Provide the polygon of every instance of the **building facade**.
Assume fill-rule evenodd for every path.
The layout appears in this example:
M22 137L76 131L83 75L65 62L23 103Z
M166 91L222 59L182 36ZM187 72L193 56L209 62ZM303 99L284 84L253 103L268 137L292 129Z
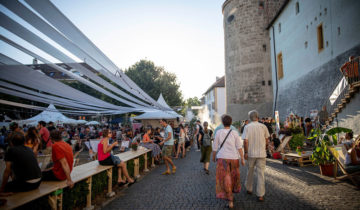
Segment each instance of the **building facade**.
M223 20L225 44L225 50L226 106L226 112L232 116L234 121L243 120L248 118L248 112L254 109L258 110L260 115L265 117L272 116L273 97L269 40L269 35L265 28L273 18L284 0L275 1L249 0L226 0L223 5Z
M282 120L291 112L301 116L310 116L310 110L320 110L325 101L327 100L343 76L339 70L341 66L348 60L350 56L360 56L360 1L354 0L343 1L333 0L319 0L315 1L309 0L290 0L285 3L277 15L267 27L270 38L271 50L272 78L274 82L273 88L274 96L274 109L279 111Z
M225 114L226 112L226 105L225 84L225 76L219 78L218 77L216 81L204 94L203 109L199 112L200 119L202 122L207 120L210 125L218 126L221 122L221 115Z

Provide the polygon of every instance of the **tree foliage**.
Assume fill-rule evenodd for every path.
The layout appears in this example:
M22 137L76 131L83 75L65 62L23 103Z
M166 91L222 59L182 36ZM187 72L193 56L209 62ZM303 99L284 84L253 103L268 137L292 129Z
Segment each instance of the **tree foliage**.
M150 96L156 100L159 96L161 92L165 100L169 106L179 106L183 104L183 99L179 83L177 82L177 78L175 74L165 71L163 67L156 66L152 61L145 60L141 60L130 67L125 71L125 74Z
M200 106L201 104L201 102L199 98L197 97L194 97L186 99L183 105L183 108L181 112L183 116L185 116L187 109L192 107L193 106ZM198 110L193 110L194 115L197 116L198 114Z

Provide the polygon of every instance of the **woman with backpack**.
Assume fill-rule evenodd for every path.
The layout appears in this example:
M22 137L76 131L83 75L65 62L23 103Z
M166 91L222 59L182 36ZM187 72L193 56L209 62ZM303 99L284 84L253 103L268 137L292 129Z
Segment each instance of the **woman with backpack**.
M203 130L202 128L199 132L199 140L201 147L201 157L200 162L204 163L204 169L207 175L208 174L209 176L209 169L208 171L209 166L211 153L212 149L212 144L211 142L213 138L213 131L208 129L208 122L205 121L203 124Z

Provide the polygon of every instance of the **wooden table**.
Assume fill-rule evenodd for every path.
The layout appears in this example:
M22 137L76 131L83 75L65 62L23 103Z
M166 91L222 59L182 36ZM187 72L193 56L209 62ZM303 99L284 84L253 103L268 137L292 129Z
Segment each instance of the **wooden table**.
M284 154L282 154L283 164L295 164L301 167L309 165L312 165L312 160L311 162L310 156L311 156L313 152L311 151L305 151L305 153L300 155L298 153L292 152Z

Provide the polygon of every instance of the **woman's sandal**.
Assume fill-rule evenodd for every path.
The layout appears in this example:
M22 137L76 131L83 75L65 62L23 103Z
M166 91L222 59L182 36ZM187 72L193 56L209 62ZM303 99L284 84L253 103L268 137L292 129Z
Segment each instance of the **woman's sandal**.
M128 183L125 181L121 182L118 182L118 186L120 186L120 187L125 185L126 184Z
M163 175L170 175L171 174L170 171L166 171L161 174Z
M128 182L127 181L128 185L129 186L130 186L134 184L137 180L138 179L134 178L134 181L130 183Z

